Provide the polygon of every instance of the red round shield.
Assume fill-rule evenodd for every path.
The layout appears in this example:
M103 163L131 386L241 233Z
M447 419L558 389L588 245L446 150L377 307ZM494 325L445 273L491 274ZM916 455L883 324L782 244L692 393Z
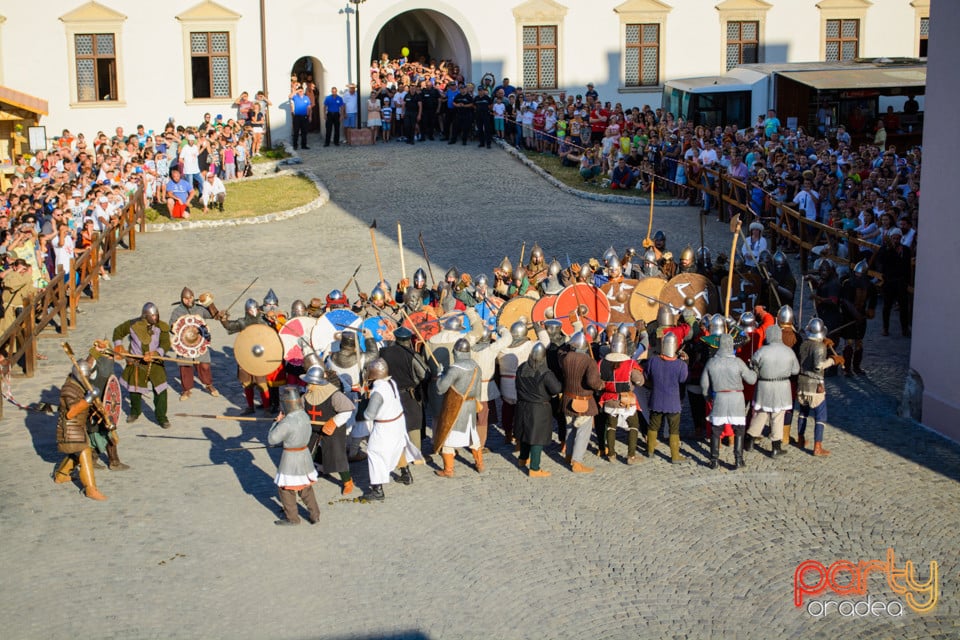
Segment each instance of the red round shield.
M102 404L106 411L109 422L108 429L115 429L118 423L122 410L122 393L119 381L115 375L111 375L108 380L105 386L102 398Z
M417 339L417 330L424 341L428 340L440 331L440 325L436 316L432 314L422 311L418 311L411 314L404 320L402 325L413 331Z
M576 331L569 316L572 312L577 311L579 316L602 326L610 320L610 304L603 292L596 287L583 283L577 283L567 287L557 295L557 299L554 305L554 317L562 322L562 330L565 335L571 335Z
M535 303L531 312L532 321L541 323L546 320L554 318L554 306L558 295L544 295Z

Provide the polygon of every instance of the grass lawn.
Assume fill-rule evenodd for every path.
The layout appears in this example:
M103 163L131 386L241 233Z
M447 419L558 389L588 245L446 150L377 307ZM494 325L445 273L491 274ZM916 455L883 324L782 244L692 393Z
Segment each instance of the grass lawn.
M252 163L256 164L284 159L290 157L290 153L287 153L283 144L277 144L272 149L262 148L260 154L252 159Z
M191 220L209 220L242 218L289 210L306 204L318 197L318 191L312 181L298 174L273 178L239 180L226 183L227 194L223 213L213 207L205 215L198 199L191 205ZM148 223L169 222L170 218L165 203L153 205L146 210L146 219Z
M561 166L559 157L552 155L544 155L534 151L523 151L526 157L547 172L568 186L585 192L601 194L610 194L647 199L649 196L647 192L634 189L613 191L608 188L603 188L599 185L603 177L597 177L597 184L585 183L579 173L578 168ZM672 195L658 192L655 197L656 201L674 199Z

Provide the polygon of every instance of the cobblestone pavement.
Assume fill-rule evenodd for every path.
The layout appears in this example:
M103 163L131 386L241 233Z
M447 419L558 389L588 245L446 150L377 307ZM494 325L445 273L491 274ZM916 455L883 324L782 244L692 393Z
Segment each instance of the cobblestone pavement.
M454 479L444 480L417 466L414 486L388 485L386 503L373 505L341 500L336 485L326 478L316 486L322 509L321 525L279 529L272 524L278 509L272 478L279 454L274 450L227 453L224 449L262 440L268 424L177 418L166 432L147 419L120 428L122 458L134 468L126 472L98 471L98 484L110 500L99 504L49 480L57 455L52 416L6 410L0 426L0 525L6 536L1 552L0 619L9 639L72 636L95 638L765 638L955 638L960 636L958 581L960 450L894 413L910 346L903 338L879 338L873 325L864 378L829 380L828 458L816 459L795 449L776 462L757 452L747 454L747 471L707 470L703 445L683 445L698 463L674 469L663 457L634 466L602 462L590 477L565 472L554 450L544 465L554 477L533 481L520 473L495 433L486 474L478 475L460 459ZM214 292L222 309L258 274L255 298L273 286L284 305L340 287L359 262L361 286L370 287L376 278L367 226L376 217L381 258L392 281L398 270L395 222L403 221L409 272L420 264L416 237L422 230L437 273L451 263L469 271L488 270L506 254L516 261L521 240L540 242L548 256L577 259L639 242L646 229L647 209L580 200L548 185L501 151L435 144L324 151L316 142L304 162L330 189L332 202L312 213L269 225L142 235L135 254L121 254L119 276L103 284L101 301L84 305L79 328L69 336L77 350L135 313L148 298L168 310L184 284ZM882 560L893 547L899 568L910 559L925 580L931 560L939 562L940 601L933 613L854 617L793 606L794 571L801 561ZM232 340L215 327L215 376L224 398L198 394L185 403L171 396L171 412L234 413L242 400L229 357ZM15 379L13 390L20 401L53 400L69 367L54 339L40 343L48 357L32 380ZM674 251L699 239L697 213L688 207L657 210L654 228L665 228ZM904 601L874 572L864 596L839 596L828 591L814 600ZM730 241L723 224L706 222L707 242L715 251ZM366 485L366 468L354 465L359 486Z

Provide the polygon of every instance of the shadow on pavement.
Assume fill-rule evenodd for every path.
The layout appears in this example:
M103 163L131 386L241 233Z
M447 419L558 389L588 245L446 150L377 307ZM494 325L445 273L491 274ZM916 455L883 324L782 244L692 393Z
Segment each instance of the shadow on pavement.
M24 426L30 434L35 452L40 458L46 462L56 463L64 456L57 451L56 436L57 415L56 413L59 402L59 388L51 387L41 392L40 401L48 403L55 410L53 414L36 411L25 411L17 409L16 412L24 414Z
M272 477L255 465L253 453L249 451L225 451L229 448L239 448L245 443L251 443L253 434L249 428L242 427L241 434L235 437L225 438L212 428L204 427L202 431L204 435L211 443L209 458L213 464L228 464L236 475L242 489L248 494L254 497L269 511L275 514L278 510L278 503L275 499L276 490Z

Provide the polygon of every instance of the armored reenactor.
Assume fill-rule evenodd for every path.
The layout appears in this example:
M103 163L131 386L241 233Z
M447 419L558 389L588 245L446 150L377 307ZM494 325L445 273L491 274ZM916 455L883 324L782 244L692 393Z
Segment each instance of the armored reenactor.
M527 360L534 344L529 338L528 329L525 322L518 320L511 325L510 329L511 343L500 352L497 359L500 373L500 391L502 399L502 422L505 443L510 444L514 443L513 433L515 409L517 400L515 382L516 372L520 365ZM537 333L538 341L546 347L551 341L545 330L538 328Z
M479 394L480 407L477 413L477 428L482 447L486 442L491 416L496 420L496 400L501 398L500 390L495 379L496 366L499 355L512 343L513 339L506 327L501 327L499 335L495 334L490 329L485 327L484 332L472 349L471 357L480 368L481 382L481 388ZM498 339L493 341L495 335Z
M171 351L170 326L160 320L157 306L149 301L143 307L140 317L120 324L113 331L114 352L119 356L129 354L127 365L122 374L122 384L128 389L130 397L130 412L127 418L128 423L135 422L142 413L142 394L152 389L156 421L163 429L168 429L171 425L167 417L167 391L168 385L163 361L153 359L158 356L162 357ZM124 339L129 341L129 350L125 351L123 345Z
M453 346L453 360L436 381L437 393L443 397L443 404L434 433L434 450L440 452L443 462L443 469L435 471L436 475L449 478L454 476L453 464L456 448L468 447L473 456L477 473L484 472L483 450L481 441L476 428L476 413L482 384L479 366L471 359L472 345L466 338L459 338Z
M320 513L313 487L318 478L308 446L312 432L309 418L303 407L298 388L291 386L284 386L280 391L282 412L269 430L267 439L270 445L284 445L274 482L278 487L278 493L285 517L275 521L275 525L298 525L300 521L297 504L298 495L309 511L308 521L312 524L319 522Z
M413 277L412 284L406 279L400 281L396 297L396 301L402 304L405 311L409 314L421 311L425 311L432 310L436 299L434 292L426 286L426 274L422 268L418 268L415 272Z
M416 461L423 460L421 454L411 442L408 436L399 389L391 377L387 363L380 357L367 362L364 370L369 390L369 397L364 409L363 418L372 425L368 446L368 469L371 486L365 498L369 500L381 501L385 498L382 485L391 482L391 472L404 457L408 461ZM410 475L409 469L401 469L401 478Z
M788 453L782 446L785 440L789 445L789 433L784 434L784 419L786 411L792 409L793 398L790 383L791 376L799 375L800 369L796 354L781 341L782 331L777 325L766 329L765 340L766 344L753 355L750 366L757 374L757 384L753 404L753 414L749 429L746 435L745 450L751 450L753 441L761 436L765 425L769 420L771 445L771 458Z
M494 286L494 293L499 297L506 299L507 297L508 288L512 285L513 279L513 267L509 258L505 256L498 266L493 269L495 279Z
M680 342L675 333L667 333L662 338L658 355L648 358L646 374L652 383L652 391L650 399L650 416L647 434L647 457L652 459L657 445L657 433L665 420L669 428L669 441L672 464L686 463L688 459L681 455L680 448L679 426L681 407L680 387L688 378L687 353L678 350Z
M574 473L592 473L594 469L583 464L590 438L591 430L595 416L599 413L594 393L603 389L604 385L600 378L597 366L590 350L590 341L584 331L579 331L569 340L569 349L560 351L559 356L559 363L562 369L563 391L563 408L568 428L565 459Z
M814 433L814 456L825 456L831 453L822 446L827 413L824 372L827 368L834 365L844 366L844 358L836 353L830 353L833 343L827 337L827 325L819 318L813 318L807 323L804 340L801 344L799 353L800 371L798 382L797 399L800 409L797 444L801 449L805 448L806 441L805 436L808 416L813 412L815 424Z
M643 372L638 362L628 354L629 347L627 337L623 334L618 332L611 338L609 351L599 363L599 375L605 386L599 400L605 415L606 456L608 460L615 459L616 434L618 429L627 429L627 464L631 465L640 461L636 454L639 431L639 409L634 389L644 384Z
M792 307L785 304L777 312L777 325L781 330L781 341L799 357L799 350L803 338L794 326L794 313ZM790 431L793 420L793 402L791 402L791 408L786 411L784 418L784 442L788 444L791 442ZM793 375L790 380L791 386L791 397L794 401L797 395L798 375Z
M410 439L417 448L421 449L421 430L425 425L425 415L423 409L422 382L428 378L429 371L422 355L415 350L412 340L413 334L411 330L402 326L394 331L395 343L379 349L379 355L387 364L392 378L397 385L406 419L406 426Z
M544 279L548 277L548 270L543 251L541 247L535 242L531 250L529 263L526 266L526 273L531 286L537 288Z
M543 295L556 295L560 293L564 287L562 275L563 271L562 267L557 260L552 260L546 271L545 277L540 280L539 285L540 290Z
M548 335L550 342L546 347L546 358L547 366L559 381L563 382L563 374L560 362L560 350L566 348L567 339L562 330L562 321L554 319L544 321L544 328ZM565 455L567 431L565 417L561 397L558 395L551 397L551 409L553 417L557 425L557 434L561 449L560 454Z
M719 467L720 439L725 425L731 425L734 432L734 446L735 468L744 468L743 447L746 424L745 401L743 392L744 384L755 384L758 375L734 354L734 338L726 332L719 336L718 351L707 361L700 379L700 385L704 395L713 397L712 410L708 418L712 426L711 433L711 470Z
M789 263L784 253L779 250L773 254L772 268L768 271L770 278L766 285L769 293L766 306L770 308L778 308L783 305L793 306L797 284L796 278L792 274Z
M130 466L120 461L118 450L119 437L115 425L111 424L95 411L89 411L87 428L94 455L94 468L103 468L97 459L100 454L106 453L108 461L108 468L112 471L128 470ZM100 398L104 397L107 385L114 371L114 361L112 357L103 354L109 350L109 343L104 340L95 340L86 360L90 367L89 380Z
M537 293L531 286L531 282L529 279L525 268L521 266L516 269L513 274L513 280L507 289L507 298L514 298L519 296L538 297Z
M818 317L828 326L837 327L841 325L840 302L840 284L834 263L828 259L819 259L818 276L809 275L805 276L806 280L812 282L815 289L813 297Z
M355 310L361 318L365 319L373 317L380 317L389 319L398 325L403 319L396 310L396 304L390 295L390 286L386 283L380 283L373 288L368 298L361 298L359 306L355 305Z
M367 363L377 358L378 348L369 330L363 329L365 351L360 352L357 342L357 332L350 330L343 330L339 342L339 348L331 353L326 360L325 367L339 377L341 389L354 403L359 403L362 386L362 373ZM355 413L347 423L347 433L350 437L348 452L350 462L359 462L367 459L361 450L361 441L370 434L364 421L356 422Z
M88 391L82 381L87 380L92 373L89 362L81 359L61 386L56 437L58 451L66 455L58 465L54 474L54 481L59 484L69 482L74 468L78 468L80 479L87 497L96 500L102 501L108 499L96 488L93 457L88 434L88 419L91 407L98 397L97 391Z
M350 305L348 297L340 290L334 289L329 292L325 298L325 304L323 310L324 313L335 309L348 309Z
M854 268L851 275L842 282L840 296L842 329L839 335L844 339L843 356L845 361L844 370L847 376L865 373L861 366L863 357L863 339L866 333L868 320L875 316L877 304L877 289L868 275L868 263L862 259Z
M470 324L470 331L464 334L464 326L463 317L457 314L444 319L439 332L432 336L428 341L433 357L425 362L430 370L431 380L436 380L454 360L453 353L454 344L461 338L466 338L471 345L475 344L484 333L484 323L474 309L466 309L465 314ZM427 389L427 396L428 408L435 427L443 405L443 398L436 390L436 385L430 384Z
M687 245L683 250L680 255L679 263L676 269L676 274L693 274L698 273L695 255L694 251L690 245Z
M255 412L254 401L254 388L260 389L261 405L264 411L268 411L271 403L271 395L266 376L254 376L238 365L238 380L242 386L247 407L242 411L242 415L250 415ZM235 320L230 320L226 311L220 314L220 323L229 334L238 333L250 326L265 323L260 314L259 305L255 299L249 298L244 305L244 316Z
M304 409L311 424L312 435L308 444L312 459L321 462L324 473L331 475L338 474L342 483L341 495L350 495L354 487L347 457L347 424L353 416L356 406L340 389L338 376L332 372L325 372L321 364L309 367L306 373L300 376L300 380L306 385L306 391L303 396Z
M644 278L654 277L666 279L659 265L659 258L653 248L648 248L643 254L641 271Z
M456 267L451 267L446 273L444 277L444 282L438 286L438 303L442 314L458 309L463 310L464 306L461 302L458 307L455 288L459 280L460 274Z
M197 364L180 364L179 369L183 391L180 396L181 401L191 397L194 384L194 372L195 368L201 383L210 395L214 397L219 397L219 393L213 385L212 378L211 361L210 346L196 357ZM199 327L188 327L185 331L197 333L196 337L209 343L211 338L205 321L214 319L213 315L205 305L196 303L193 291L186 286L181 290L180 300L171 313L170 322L171 328L179 318L189 315L197 316L204 321ZM210 299L208 294L201 294L201 301Z
M547 477L551 475L548 471L542 470L540 466L543 448L551 442L553 414L550 402L561 392L563 387L560 381L547 365L547 349L541 343L535 343L527 361L519 366L516 378L517 402L515 421L516 434L520 443L519 462L521 467L529 465L528 477Z
M654 233L652 249L654 250L658 264L662 260L664 255L667 251L666 243L667 239L664 231L658 230Z

